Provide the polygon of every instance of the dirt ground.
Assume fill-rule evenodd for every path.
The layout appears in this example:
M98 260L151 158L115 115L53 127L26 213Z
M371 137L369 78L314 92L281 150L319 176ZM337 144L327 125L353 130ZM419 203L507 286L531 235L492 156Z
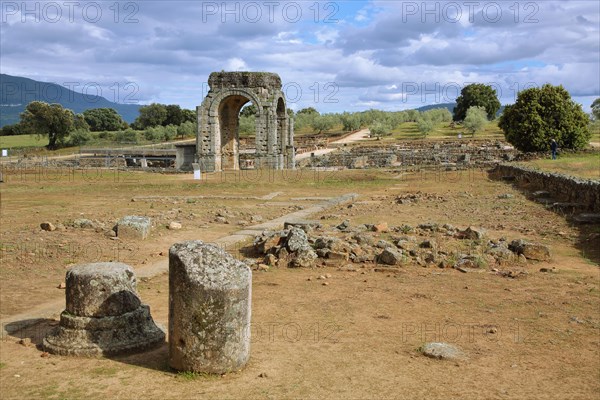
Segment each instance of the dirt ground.
M314 204L325 198L353 192L361 195L351 206L341 205L313 216L326 225L335 225L348 218L352 224L386 222L391 226L432 222L485 228L490 238L524 238L551 246L552 261L502 267L525 273L514 279L497 274L492 264L480 272L461 273L457 270L412 266L389 272L376 272L373 264L357 264L352 272L334 266L312 269L272 269L266 272L253 271L251 359L245 370L218 377L176 372L167 368L168 345L142 354L110 358L75 358L47 355L35 346L56 323L58 315L0 340L0 394L2 399L157 398L487 398L591 399L600 393L600 231L597 226L573 226L563 217L528 199L528 192L488 178L486 171L438 172L404 174L400 171L368 171L268 173L262 175L214 174L199 182L186 175L141 174L100 171L94 174L62 171L5 173L0 195L2 262L0 269L0 315L3 319L64 298L64 291L55 287L64 280L65 270L76 263L113 260L125 261L139 271L166 256L170 245L180 240L199 239L209 242L243 228L239 221L268 220ZM168 285L166 274L139 281L138 290L157 323L167 327ZM108 232L116 220L125 215L149 215L156 226L146 241L126 242L111 239ZM467 358L458 362L426 358L417 350L424 342L450 342L465 351ZM413 204L396 204L396 196L419 192L436 195ZM95 230L69 227L76 218L87 218L95 222ZM43 221L66 225L65 231L44 232L38 226ZM173 232L165 227L171 221L180 221L184 228ZM18 344L19 338L30 338L33 346ZM329 273L328 286L315 277ZM221 213L228 223L214 222ZM556 269L552 272L540 272L540 268ZM499 194L513 195L501 200Z

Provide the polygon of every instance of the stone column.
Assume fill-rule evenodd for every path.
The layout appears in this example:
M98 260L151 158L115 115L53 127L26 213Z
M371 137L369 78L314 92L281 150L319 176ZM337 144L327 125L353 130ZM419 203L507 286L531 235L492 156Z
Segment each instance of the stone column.
M219 247L198 241L188 241L174 244L169 250L169 365L176 370L221 374L241 369L248 361L250 353L251 283L252 276L249 268Z
M148 306L141 303L136 291L136 280L133 270L127 265L120 263L105 262L79 265L69 270L66 275L66 310L61 314L59 326L42 340L44 349L53 354L82 356L111 355L144 350L164 343L165 334L152 320Z

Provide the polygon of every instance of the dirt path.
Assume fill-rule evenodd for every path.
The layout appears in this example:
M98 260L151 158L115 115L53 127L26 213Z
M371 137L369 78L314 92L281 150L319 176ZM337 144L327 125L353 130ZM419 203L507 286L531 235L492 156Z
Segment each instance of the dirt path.
M311 152L307 152L296 155L296 161L302 160L308 158L313 154L316 156L318 156L330 153L337 149L336 145L352 143L358 141L366 139L369 137L370 133L369 129L362 129L342 139L334 141L328 144L328 146L335 146L324 149L319 149Z

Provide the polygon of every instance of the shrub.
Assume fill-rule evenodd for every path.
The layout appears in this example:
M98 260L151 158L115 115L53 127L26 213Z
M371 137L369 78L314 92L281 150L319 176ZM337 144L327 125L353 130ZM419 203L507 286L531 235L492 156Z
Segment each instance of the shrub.
M80 146L85 144L89 142L92 138L90 132L86 130L79 129L70 133L65 143L68 146Z
M115 133L115 141L119 143L136 144L138 143L138 139L137 132L131 129L128 129L123 131L119 131Z

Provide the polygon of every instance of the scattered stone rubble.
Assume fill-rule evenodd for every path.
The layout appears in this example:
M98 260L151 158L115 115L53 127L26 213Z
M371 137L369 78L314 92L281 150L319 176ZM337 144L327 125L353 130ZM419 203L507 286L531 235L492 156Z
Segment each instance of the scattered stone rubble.
M471 226L461 229L448 224L422 223L415 227L405 225L390 227L385 223L352 225L350 221L346 220L334 227L324 228L320 223L305 221L296 225L291 222L285 224L286 228L280 231L266 231L256 237L252 246L256 255L263 258L259 262L263 271L271 267L305 267L334 266L345 268L347 263L384 266L392 268L403 266L416 265L424 267L455 268L463 273L488 267L525 264L529 261L548 261L550 257L550 249L545 244L529 242L519 238L510 242L506 238L494 239L488 238L486 230Z

